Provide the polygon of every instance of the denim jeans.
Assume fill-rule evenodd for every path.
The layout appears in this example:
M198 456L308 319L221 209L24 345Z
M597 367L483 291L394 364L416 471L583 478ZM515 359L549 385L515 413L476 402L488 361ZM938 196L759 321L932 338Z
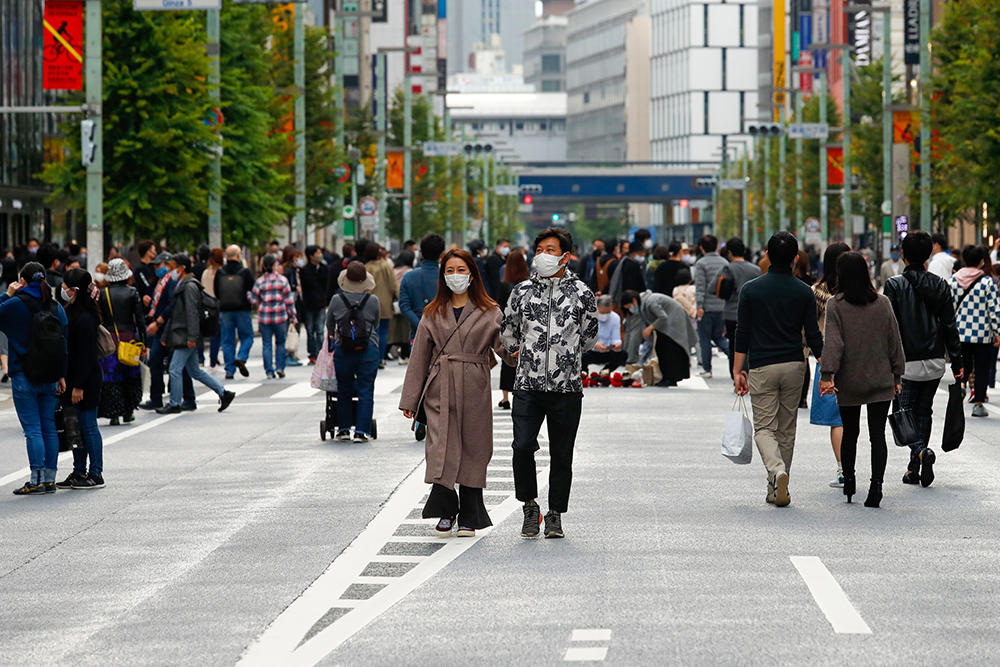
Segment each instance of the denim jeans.
M310 360L315 360L320 352L324 337L327 314L327 308L317 310L305 310L305 328L306 332L308 356Z
M379 328L379 346L382 353L381 359L386 359L388 354L388 340L391 318L380 319Z
M287 321L273 324L259 324L260 335L262 340L263 362L266 375L274 375L275 370L284 372L286 364L286 355L285 344L287 336L288 325ZM277 349L272 352L272 340Z
M347 353L337 344L334 350L334 362L337 384L338 431L349 430L353 424L356 434L370 435L374 401L374 385L382 352L372 340L364 353ZM355 423L351 401L356 393L358 400L357 419Z
M205 371L198 365L197 348L181 348L174 350L170 366L171 387L170 396L170 405L180 405L182 400L182 376L185 370L193 380L197 380L209 388L221 397L225 391L223 386L213 377Z
M55 383L47 384L33 384L22 372L10 377L14 405L25 437L28 457L33 479L38 479L45 482L54 482L59 451L59 442L56 429L55 414L58 402Z
M712 347L713 343L728 356L729 352L729 342L725 336L724 312L705 312L698 324L698 329L703 369L710 372L712 368Z
M161 407L165 388L163 377L165 367L169 367L169 360L172 351L161 344L161 334L157 333L149 340L150 400L154 407ZM195 402L193 386L190 376L185 372L183 376L183 391L184 401Z
M87 465L88 457L90 462L89 473L98 477L103 477L103 442L97 420L97 408L89 410L78 410L78 419L81 429L84 446L73 450L74 466L74 472L85 475L88 471Z
M254 337L251 311L228 311L220 313L220 325L222 340L222 347L224 358L226 375L234 375L236 370L235 360L238 358L244 362L248 360ZM236 348L237 334L239 338L239 352Z

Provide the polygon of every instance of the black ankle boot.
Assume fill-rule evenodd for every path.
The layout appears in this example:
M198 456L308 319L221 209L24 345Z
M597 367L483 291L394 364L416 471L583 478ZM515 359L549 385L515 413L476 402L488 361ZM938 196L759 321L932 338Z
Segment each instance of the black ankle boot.
M849 504L852 502L852 497L856 492L856 477L854 473L849 473L845 471L844 474L844 483L843 492L846 497Z
M883 497L882 488L882 482L871 481L870 486L869 493L864 505L865 507L878 508Z

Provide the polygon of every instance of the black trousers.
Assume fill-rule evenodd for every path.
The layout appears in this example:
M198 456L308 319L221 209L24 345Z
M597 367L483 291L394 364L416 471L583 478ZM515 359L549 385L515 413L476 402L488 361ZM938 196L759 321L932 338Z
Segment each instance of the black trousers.
M726 338L731 341L728 354L729 364L729 370L731 379L734 379L734 370L735 336L737 325L737 320L726 320L725 321Z
M611 350L603 352L592 350L583 354L582 359L582 366L584 370L589 372L589 366L594 364L603 365L605 369L612 371L621 366L625 366L629 354L624 350L617 351Z
M654 345L660 370L663 377L659 386L676 386L678 382L690 377L690 360L689 353L665 334L656 331Z
M971 373L974 369L973 390L972 402L977 403L983 402L986 396L991 371L990 365L993 360L992 343L970 343L962 342L962 355L966 373L966 384Z
M890 405L889 401L867 404L868 429L871 446L871 482L883 482L887 459L887 448L885 429ZM839 406L844 428L841 450L842 465L846 477L855 473L858 440L860 435L860 420L861 406Z
M933 401L940 383L940 379L927 381L913 381L902 379L902 390L899 396L900 408L912 410L916 413L917 424L921 437L920 441L911 446L911 456L908 470L912 472L919 472L921 465L920 452L929 446L932 427Z
M514 394L512 417L514 434L513 449L513 468L517 500L524 502L536 499L538 495L535 453L539 448L537 437L544 419L547 423L550 450L549 499L549 510L562 513L567 511L572 479L572 466L573 452L582 409L582 393L563 393L517 390Z
M457 518L457 523L460 528L482 529L493 525L483 499L483 489L459 485L458 494L454 489L438 484L432 484L430 493L422 513L423 518Z
M510 392L514 390L514 388L516 377L516 366L509 365L505 362L501 362L500 387L501 390Z

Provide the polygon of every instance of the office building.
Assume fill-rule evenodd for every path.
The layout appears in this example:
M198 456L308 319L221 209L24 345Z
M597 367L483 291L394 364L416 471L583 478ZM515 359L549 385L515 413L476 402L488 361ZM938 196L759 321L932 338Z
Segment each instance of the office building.
M568 21L564 16L552 15L538 19L534 26L524 34L524 75L526 83L532 84L539 92L565 92L566 72L565 66L566 52L566 32Z

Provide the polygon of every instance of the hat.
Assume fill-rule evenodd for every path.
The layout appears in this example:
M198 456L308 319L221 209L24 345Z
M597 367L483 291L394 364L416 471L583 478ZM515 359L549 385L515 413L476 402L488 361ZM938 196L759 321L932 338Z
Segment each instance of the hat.
M367 293L372 291L376 286L375 280L373 276L370 272L366 272L366 279L362 282L348 281L347 276L348 271L346 269L340 272L338 280L338 284L345 292L356 293Z
M895 245L892 245L891 247L891 251L897 251L901 249L899 244Z
M168 252L161 252L153 259L153 264L156 265L169 262L172 258L172 255Z
M106 273L106 281L109 283L123 282L132 277L133 273L128 267L124 259L120 258L114 258L108 264L108 269Z
M690 251L691 247L688 243L684 242L681 246L683 252L685 250Z

